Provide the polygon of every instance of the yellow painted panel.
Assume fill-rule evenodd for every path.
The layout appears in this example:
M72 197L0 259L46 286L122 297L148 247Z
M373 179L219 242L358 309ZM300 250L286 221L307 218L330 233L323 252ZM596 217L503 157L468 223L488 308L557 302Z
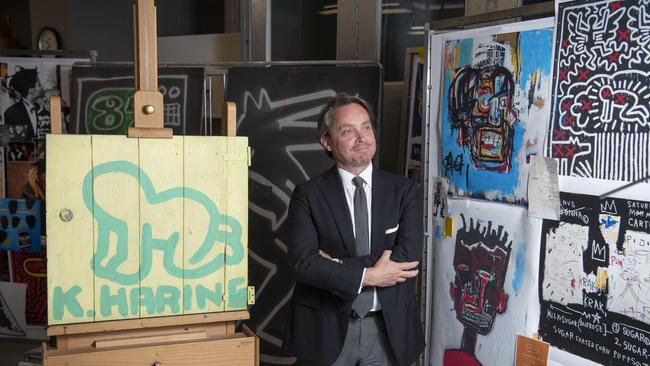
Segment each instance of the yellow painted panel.
M248 139L244 137L232 137L227 140L226 173L228 177L226 185L226 203L227 213L233 220L233 224L228 231L226 265L226 311L247 309L248 283L248 164Z
M142 188L140 192L141 263L140 272L140 317L171 315L183 314L183 208L183 137L175 137L171 139L139 139L140 184Z
M224 211L226 194L224 189L227 180L223 158L226 147L224 137L204 137L184 136L184 181L185 185L184 206L185 224L184 245L184 314L223 311L224 274L225 228L222 224L226 218Z
M47 247L48 319L48 325L88 322L94 320L94 286L92 262L94 240L93 235L93 222L91 210L84 204L82 193L84 179L91 171L91 143L90 136L74 135L47 135L46 152L47 157L46 212L46 219L48 243ZM66 223L60 217L71 218Z
M183 171L183 137L178 136L171 139L140 139L140 186L140 226L142 230L140 259L140 317L171 315L179 315L183 313Z
M105 320L135 318L139 317L139 295L140 233L139 197L140 193L138 159L138 140L120 136L104 136L92 135L92 151L94 182L95 253L95 320Z

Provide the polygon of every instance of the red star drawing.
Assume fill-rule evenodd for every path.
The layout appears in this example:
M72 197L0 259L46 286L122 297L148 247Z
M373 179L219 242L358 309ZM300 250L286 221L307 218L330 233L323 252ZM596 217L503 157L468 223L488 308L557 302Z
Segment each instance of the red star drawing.
M565 156L564 155L562 152L562 145L558 144L554 144L556 145L553 145L553 157L557 158L561 158Z
M584 70L579 70L578 81L583 81L588 79L590 70L588 69L582 69Z
M589 99L584 99L580 101L582 105L581 110L583 111L587 111L591 110L593 101Z
M563 49L565 49L569 47L569 40L565 38L565 39L562 40L562 44L561 45Z
M626 42L630 40L630 30L626 28L625 28L621 30L617 30L618 40L620 42Z
M623 105L627 103L628 94L626 93L620 93L615 96L615 104L619 105Z
M568 69L564 67L560 69L560 73L559 77L560 81L567 80L568 78Z
M561 107L562 111L565 111L569 109L572 103L572 100L568 100L564 102L563 101Z
M612 93L610 89L608 88L601 90L601 97L604 99L610 99L612 97Z
M610 4L610 9L613 11L618 9L622 7L622 5L621 1L616 1Z
M615 52L607 56L610 63L618 63L618 59L620 55L620 52Z
M574 157L577 146L575 145L565 145L565 153L563 157L567 157L571 158Z
M556 140L564 140L566 137L565 133L563 130L557 129L553 129L553 139Z
M571 115L567 115L564 120L564 124L568 126L572 126L574 121L574 117Z

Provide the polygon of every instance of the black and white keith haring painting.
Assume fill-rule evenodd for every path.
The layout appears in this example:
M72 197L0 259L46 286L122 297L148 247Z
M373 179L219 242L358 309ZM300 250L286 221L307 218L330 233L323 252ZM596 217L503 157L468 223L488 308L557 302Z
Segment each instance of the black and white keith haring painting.
M650 0L618 0L596 1L578 0L560 3L557 14L551 126L547 146L549 155L558 160L559 174L564 175L623 181L632 181L643 178L648 174L650 122L650 89L648 82L650 71Z

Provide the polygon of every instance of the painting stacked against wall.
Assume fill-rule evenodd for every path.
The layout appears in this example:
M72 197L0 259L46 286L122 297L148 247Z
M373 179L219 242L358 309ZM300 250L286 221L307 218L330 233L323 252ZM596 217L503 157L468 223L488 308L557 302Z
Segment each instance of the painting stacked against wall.
M5 286L0 289L6 292L1 305L7 310L13 308L13 316L5 312L4 320L21 319L28 325L45 325L47 318L45 255L45 221L45 137L51 130L49 97L63 96L63 118L69 118L69 101L62 94L62 88L67 81L61 71L61 67L70 67L73 63L88 60L83 59L2 57L0 61L0 251L5 252L0 257L0 281L10 281L23 286L19 298L8 300L8 292L15 287ZM23 336L29 336L28 328L21 327Z
M249 159L247 137L174 136L170 139L141 139L102 135L47 135L47 146L50 169L48 179L48 261L47 265L48 325L77 323L238 310L246 309L248 292L247 217L247 172Z
M441 175L448 177L451 190L457 195L525 205L527 201L527 184L530 156L543 154L543 146L549 108L549 90L551 78L551 50L548 46L553 40L552 22L548 20L541 23L521 23L517 31L504 33L503 29L489 28L479 32L473 31L459 32L455 35L444 37L442 68L442 89L433 102L440 102L440 111Z
M408 99L406 148L405 171L405 175L419 182L422 182L422 161L423 135L422 130L423 114L423 86L424 62L419 53L406 53L411 56L408 60L411 62L408 86L409 87L407 99Z
M542 234L542 247L539 286L539 292L541 300L540 333L544 340L557 347L605 365L646 365L650 363L650 283L650 202L616 198L601 198L589 195L561 193L561 221L544 220Z
M539 233L541 225L539 220L528 218L525 209L478 201L460 200L449 200L449 215L454 223L452 232L447 235L437 235L434 258L434 279L433 310L435 329L430 347L431 364L448 366L469 365L498 366L514 364L514 340L517 334L528 334L536 329L536 308L529 306L536 303L537 264L539 251Z
M650 7L646 1L626 0L592 2L584 0L561 3L558 7L554 66L556 77L553 84L551 127L549 131L548 155L558 160L559 171L561 175L625 181L633 181L647 176L650 145L650 92L647 81L650 74L650 49L648 45L648 14Z

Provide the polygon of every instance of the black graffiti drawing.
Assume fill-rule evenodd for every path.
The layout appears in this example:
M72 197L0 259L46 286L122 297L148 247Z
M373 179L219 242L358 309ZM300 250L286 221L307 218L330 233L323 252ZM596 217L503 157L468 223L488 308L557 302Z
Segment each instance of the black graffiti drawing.
M445 176L448 176L453 173L462 174L464 163L464 154L459 154L454 157L451 151L445 157L442 162L442 164L445 170Z
M251 212L250 225L256 225L250 236L251 281L259 284L256 289L256 306L251 309L251 318L256 320L255 331L268 348L281 349L283 330L287 304L293 291L293 282L277 280L292 277L287 255L285 224L291 192L296 184L309 178L319 167L324 168L330 162L315 139L316 121L317 115L327 99L336 93L332 90L323 90L280 100L272 100L267 90L262 88L258 93L245 92L242 111L238 121L238 134L248 135L256 140L249 143L255 147L253 151L253 164L249 170L249 181L250 193L249 208ZM271 364L293 364L296 358L263 352L260 359ZM277 168L269 169L274 161L289 162L280 173ZM314 154L321 157L320 163L308 162L305 158ZM271 238L272 247L262 247L257 244L267 241L261 237ZM275 122L261 125L257 122L270 119ZM257 132L251 133L254 128Z
M636 180L648 175L650 140L650 88L646 85L650 74L650 5L647 1L617 0L593 2L579 0L559 4L554 64L555 74L552 91L551 124L547 146L548 154L558 160L559 173L563 175L627 181Z
M252 164L249 169L249 284L256 286L256 305L250 308L250 319L245 322L260 338L260 365L292 365L297 362L295 357L283 349L282 344L294 283L293 269L287 254L287 216L290 197L296 185L322 172L333 165L316 139L317 118L320 111L329 98L342 91L361 95L374 106L379 106L379 91L380 69L375 65L360 67L287 65L273 66L264 68L236 67L228 69L226 99L237 103L237 135L248 136L252 157Z

